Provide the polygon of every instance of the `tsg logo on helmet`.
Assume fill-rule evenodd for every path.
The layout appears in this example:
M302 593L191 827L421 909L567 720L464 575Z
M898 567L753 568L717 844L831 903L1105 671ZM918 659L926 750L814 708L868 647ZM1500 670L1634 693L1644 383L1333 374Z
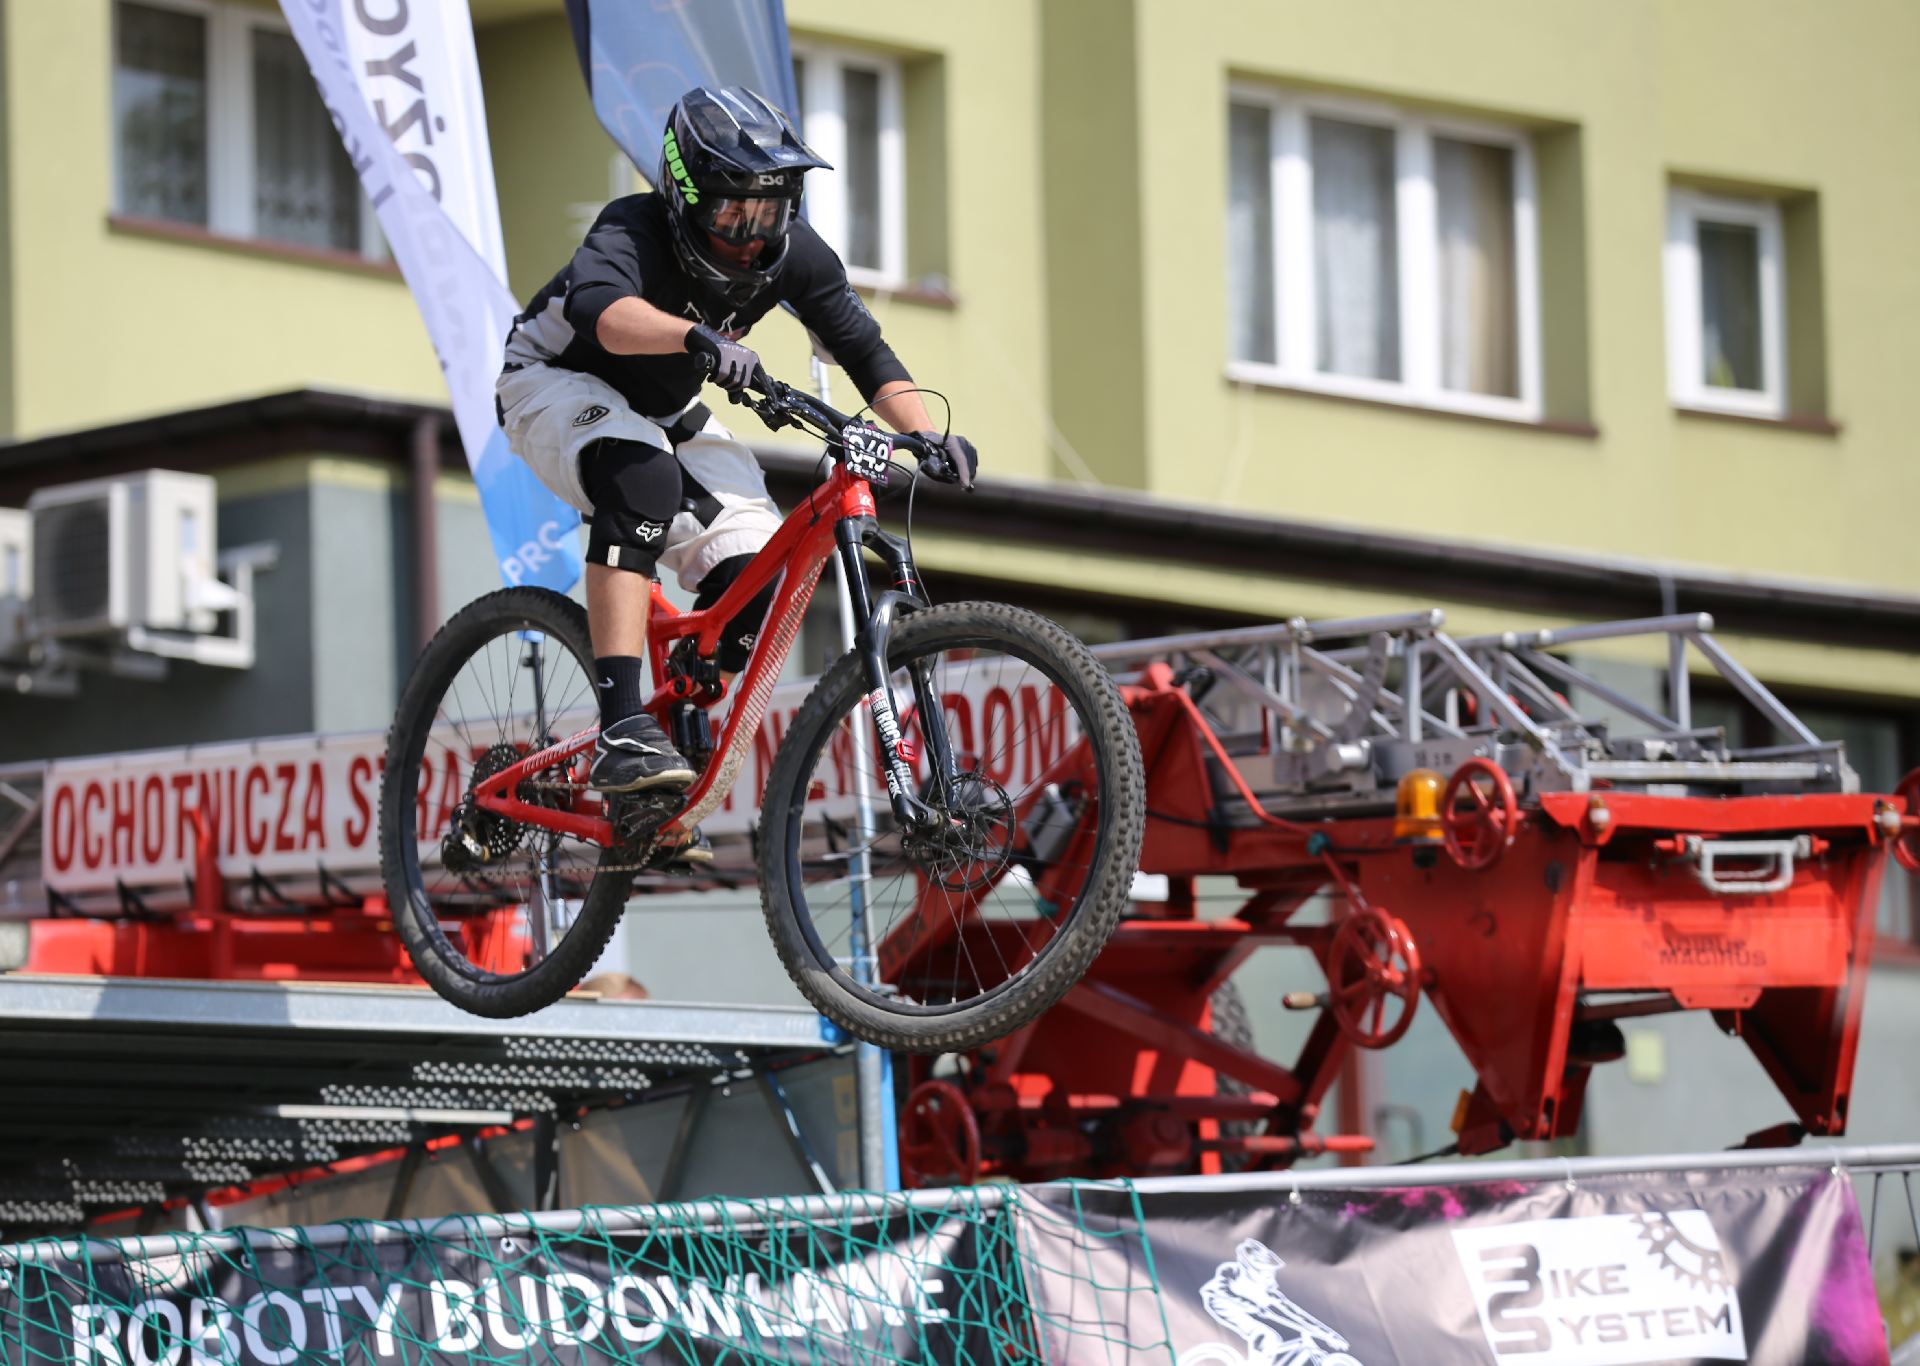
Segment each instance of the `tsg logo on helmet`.
M662 160L655 180L665 200L675 253L689 277L725 306L736 309L752 301L773 281L786 261L790 223L797 212L805 170L830 167L804 143L785 116L759 94L737 86L715 91L704 87L688 92L670 111L662 143Z

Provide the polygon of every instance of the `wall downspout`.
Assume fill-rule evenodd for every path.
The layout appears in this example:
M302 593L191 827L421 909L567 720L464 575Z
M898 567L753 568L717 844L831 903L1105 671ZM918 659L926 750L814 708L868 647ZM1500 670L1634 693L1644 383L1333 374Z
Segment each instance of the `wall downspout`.
M416 653L424 649L440 625L437 535L437 514L435 484L440 462L441 417L428 413L416 419L411 436L409 502L413 562L411 616Z

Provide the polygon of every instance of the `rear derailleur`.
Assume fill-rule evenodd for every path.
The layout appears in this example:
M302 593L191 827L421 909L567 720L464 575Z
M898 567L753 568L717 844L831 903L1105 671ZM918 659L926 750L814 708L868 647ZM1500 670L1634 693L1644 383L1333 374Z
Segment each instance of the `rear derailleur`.
M519 746L503 742L488 749L476 759L464 798L454 812L441 843L442 864L448 872L458 875L482 874L511 856L521 845L530 827L477 806L475 794L480 785L525 757ZM556 807L565 805L564 783L554 782L554 770L520 784L515 795L529 804ZM532 744L537 751L553 744L552 737L543 737Z

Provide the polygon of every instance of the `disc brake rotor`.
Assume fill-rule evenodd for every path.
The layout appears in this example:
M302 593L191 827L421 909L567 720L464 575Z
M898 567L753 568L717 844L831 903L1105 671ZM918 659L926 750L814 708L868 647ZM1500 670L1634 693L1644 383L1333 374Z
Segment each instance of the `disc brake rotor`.
M990 887L1011 862L1017 829L1011 797L999 783L977 771L959 774L952 784L951 798L946 805L931 803L945 818L941 826L929 832L918 832L903 839L903 851L934 884L951 893L973 892Z

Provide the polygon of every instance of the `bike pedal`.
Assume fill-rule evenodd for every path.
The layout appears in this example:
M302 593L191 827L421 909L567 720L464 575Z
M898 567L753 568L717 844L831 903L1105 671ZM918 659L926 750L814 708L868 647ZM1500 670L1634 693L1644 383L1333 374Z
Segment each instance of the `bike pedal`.
M635 846L648 842L682 807L682 794L678 792L640 792L628 794L615 794L609 801L609 818L621 847Z

